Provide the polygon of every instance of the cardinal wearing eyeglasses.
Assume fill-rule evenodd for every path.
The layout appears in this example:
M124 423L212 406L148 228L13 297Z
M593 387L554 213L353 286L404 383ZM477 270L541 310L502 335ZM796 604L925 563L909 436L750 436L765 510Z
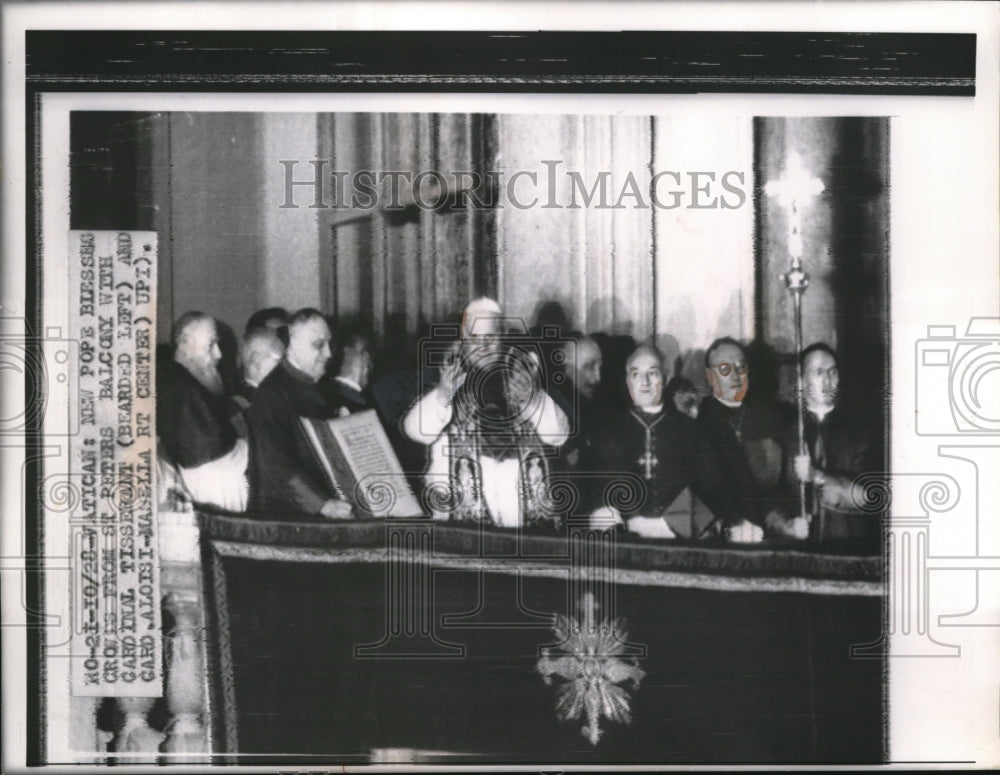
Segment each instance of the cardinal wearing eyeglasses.
M716 524L725 540L737 543L757 543L765 538L804 539L808 537L808 523L796 515L794 493L787 485L793 450L788 448L787 430L791 408L770 400L749 396L750 372L745 348L735 339L724 337L713 342L706 351L705 362L706 376L713 392L703 400L698 413L699 441L699 469L704 488L704 499L716 518Z

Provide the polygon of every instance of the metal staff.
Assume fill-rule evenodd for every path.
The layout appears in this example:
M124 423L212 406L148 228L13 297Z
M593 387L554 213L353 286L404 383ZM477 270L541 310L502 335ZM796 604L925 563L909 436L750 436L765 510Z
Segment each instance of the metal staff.
M803 348L802 325L802 296L809 284L808 274L802 269L800 256L792 255L790 271L784 276L785 284L792 296L793 306L796 361L796 392L798 455L807 455L804 431L804 378L800 354ZM800 517L807 519L806 483L803 479L799 484L799 493Z
M824 190L824 183L809 172L798 153L791 153L781 178L768 182L765 187L766 194L777 198L778 204L788 212L788 250L791 260L790 270L784 277L787 288L792 295L794 314L796 362L797 424L800 455L807 455L804 433L804 378L801 362L802 340L802 296L810 281L802 267L801 258L803 251L800 206L806 205ZM800 518L808 519L806 505L806 482L799 482ZM818 525L819 529L813 535L818 538L822 535L822 526Z

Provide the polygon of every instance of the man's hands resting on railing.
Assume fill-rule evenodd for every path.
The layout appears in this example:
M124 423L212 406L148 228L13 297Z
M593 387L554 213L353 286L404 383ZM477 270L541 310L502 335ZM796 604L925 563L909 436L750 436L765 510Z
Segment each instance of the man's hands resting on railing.
M328 519L335 520L343 520L352 518L353 514L353 510L351 504L346 501L335 499L330 499L325 502L320 510L320 515Z
M611 507L606 507L595 510L591 516L591 527L602 529L610 529L619 524L623 524L629 532L648 538L672 539L677 537L674 532L661 517L653 517L635 516L623 519L619 511Z

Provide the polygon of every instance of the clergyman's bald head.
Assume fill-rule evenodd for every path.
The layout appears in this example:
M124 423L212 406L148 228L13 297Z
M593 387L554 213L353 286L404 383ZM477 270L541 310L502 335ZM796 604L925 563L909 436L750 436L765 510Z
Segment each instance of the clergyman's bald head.
M248 331L244 338L243 343L242 355L244 380L252 386L256 386L277 366L284 354L286 348L275 330L267 327L260 327Z
M574 346L563 347L565 367L574 387L583 398L589 400L594 398L600 386L603 362L602 352L598 344L592 337L584 335L572 336Z
M636 347L626 360L626 370L628 370L629 366L635 361L641 358L651 358L655 359L657 366L663 371L663 356L657 348L651 345L644 344Z

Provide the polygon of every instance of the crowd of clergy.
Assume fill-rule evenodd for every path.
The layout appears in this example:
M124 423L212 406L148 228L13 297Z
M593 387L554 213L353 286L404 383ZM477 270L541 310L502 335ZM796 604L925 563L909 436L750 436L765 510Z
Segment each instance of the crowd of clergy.
M172 471L175 494L199 508L270 520L361 519L360 510L336 489L301 420L333 420L369 410L378 418L427 514L441 520L478 523L497 528L559 532L571 519L649 539L745 543L848 542L877 548L880 520L864 510L863 475L881 470L880 430L842 407L837 353L821 341L800 352L803 412L757 389L746 345L729 336L705 344L703 372L711 392L704 395L650 344L567 330L565 326L528 327L506 317L496 301L483 297L470 302L450 332L423 340L414 362L372 371L378 354L374 337L360 326L336 324L316 309L264 309L250 317L238 346L235 377L226 378L218 322L209 314L188 311L177 320L157 368L157 427L160 462Z

